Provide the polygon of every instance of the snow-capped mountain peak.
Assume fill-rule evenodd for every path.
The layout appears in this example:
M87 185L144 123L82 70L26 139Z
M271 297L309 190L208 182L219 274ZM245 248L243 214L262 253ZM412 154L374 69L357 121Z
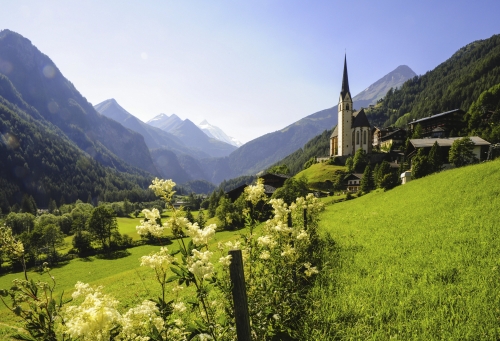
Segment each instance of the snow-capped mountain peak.
M203 120L198 126L206 135L212 138L228 143L237 147L239 147L243 144L241 142L234 138L229 136L223 131L218 127L211 125L207 120Z

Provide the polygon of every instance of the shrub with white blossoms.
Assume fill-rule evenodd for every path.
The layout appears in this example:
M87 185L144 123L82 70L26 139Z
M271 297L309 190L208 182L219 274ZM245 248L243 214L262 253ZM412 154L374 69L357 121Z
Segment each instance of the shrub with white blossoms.
M239 239L218 244L219 256L209 249L210 241L215 235L216 228L214 224L201 228L195 223L190 223L181 212L170 204L175 183L170 180L155 179L150 188L171 207L170 217L162 224L158 224L160 213L157 209L143 211L145 217L137 228L138 235L163 238L166 230L172 231L179 249L160 247L159 251L140 257L140 265L152 268L160 287L160 294L133 307L124 313L119 313L119 302L103 292L101 287L94 288L79 281L75 286L74 303L65 307L63 301L53 307L48 325L32 327L36 317L26 321L27 328L32 335L43 335L45 340L73 339L84 340L131 340L136 341L159 340L236 340L236 336L229 270L231 258L227 251L237 249L242 250L253 340L270 340L276 337L300 339L301 314L307 305L307 292L320 268L320 244L317 232L318 213L323 209L322 204L311 195L298 199L289 206L280 199L274 199L270 201L274 214L262 227L259 234L255 234L258 214L254 214L258 205L262 205L265 195L262 181L245 189L246 200L252 205L247 218L248 234ZM7 230L0 229L1 236L5 236L3 245L14 253L23 253L22 247ZM55 284L40 284L50 298ZM218 266L212 263L218 256ZM21 291L18 297L28 297Z

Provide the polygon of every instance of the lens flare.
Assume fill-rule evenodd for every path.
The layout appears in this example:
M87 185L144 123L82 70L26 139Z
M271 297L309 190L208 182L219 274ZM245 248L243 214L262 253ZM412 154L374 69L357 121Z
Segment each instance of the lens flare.
M0 59L0 72L6 75L10 73L11 72L13 68L12 63L9 62L4 60Z
M57 113L59 111L59 107L58 103L52 100L48 104L48 110L53 114Z
M51 65L46 65L43 69L43 73L46 78L53 78L55 75L55 68Z
M0 141L7 146L12 149L15 149L19 148L20 144L18 138L14 135L10 133L7 133L0 135L1 137Z

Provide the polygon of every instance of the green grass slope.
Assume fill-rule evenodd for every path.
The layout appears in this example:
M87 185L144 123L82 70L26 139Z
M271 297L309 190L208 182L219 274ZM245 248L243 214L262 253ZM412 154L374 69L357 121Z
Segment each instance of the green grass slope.
M337 245L337 252L331 255L331 268L322 282L316 288L315 297L318 301L318 308L315 312L318 326L311 326L313 339L375 340L401 339L424 340L497 340L500 335L500 222L498 211L500 207L500 160L478 165L447 171L416 180L387 192L378 191L354 200L328 206L322 217L321 229L331 234Z

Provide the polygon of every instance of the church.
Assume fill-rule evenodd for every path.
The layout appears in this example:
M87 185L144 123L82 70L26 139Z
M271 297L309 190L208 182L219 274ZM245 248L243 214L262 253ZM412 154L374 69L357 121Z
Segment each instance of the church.
M369 122L363 109L354 112L352 98L349 89L348 77L346 59L345 55L342 85L338 106L338 123L331 134L330 141L330 157L337 156L345 156L354 155L358 149L363 149L367 154L371 152L372 147L371 134L371 128Z

